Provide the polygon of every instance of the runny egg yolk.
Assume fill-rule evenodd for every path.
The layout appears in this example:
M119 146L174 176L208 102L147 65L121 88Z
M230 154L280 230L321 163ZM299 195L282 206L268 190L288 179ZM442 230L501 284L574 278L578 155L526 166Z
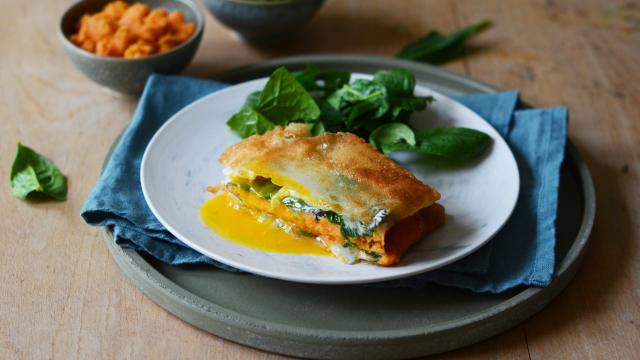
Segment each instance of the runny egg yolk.
M234 197L224 192L207 201L200 209L200 216L205 225L222 237L238 244L260 250L272 252L297 254L330 255L329 251L324 248L311 237L299 236L285 231L277 226L275 219L267 216L257 216L252 212L240 205Z

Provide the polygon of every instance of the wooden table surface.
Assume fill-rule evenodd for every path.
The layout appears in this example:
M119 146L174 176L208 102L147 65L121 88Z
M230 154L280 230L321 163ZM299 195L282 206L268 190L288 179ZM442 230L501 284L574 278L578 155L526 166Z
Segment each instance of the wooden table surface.
M524 99L535 106L569 106L571 114L570 136L588 162L599 194L598 212L590 249L576 278L552 304L526 322L488 341L440 356L472 359L637 358L640 347L640 248L638 244L640 215L640 182L640 5L639 1L443 1L329 0L311 24L285 48L264 50L248 47L207 14L206 31L197 56L185 73L200 77L264 59L293 54L335 52L392 55L405 43L432 29L448 31L484 18L493 19L495 26L473 41L467 57L444 66L506 89L519 89ZM172 316L148 299L119 271L103 242L101 230L84 225L78 213L96 180L108 148L130 119L137 100L117 95L94 84L77 71L64 54L56 35L57 20L71 0L32 1L3 1L0 16L0 242L0 358L134 358L200 358L265 359L279 356L244 347L205 333ZM9 172L17 141L30 145L56 162L70 180L69 198L66 202L31 204L19 201L9 192Z

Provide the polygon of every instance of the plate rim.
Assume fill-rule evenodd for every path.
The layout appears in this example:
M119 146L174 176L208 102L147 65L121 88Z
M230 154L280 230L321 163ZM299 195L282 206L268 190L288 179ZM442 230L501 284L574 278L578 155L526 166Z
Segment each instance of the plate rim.
M434 265L425 269L415 269L410 271L388 275L371 276L360 278L313 278L286 273L281 273L244 264L217 254L193 241L172 226L169 220L161 216L160 212L149 193L147 177L145 173L149 167L149 158L157 142L173 127L179 125L183 115L204 103L233 91L239 86L245 86L249 82L265 80L269 77L259 77L233 85L206 95L189 103L174 114L156 131L147 145L141 160L139 173L141 187L146 204L157 219L170 233L196 251L224 264L255 275L281 280L308 284L329 285L351 285L372 283L396 280L436 270L469 256L488 243L506 224L513 214L519 198L520 193L521 175L513 152L502 135L487 121L471 109L453 98L425 85L415 84L442 97L474 115L494 132L494 142L499 141L506 149L510 169L514 171L515 178L514 182L515 190L507 214L500 225L495 228L493 232L480 241L451 256L444 261L441 260ZM361 75L374 75L369 73L357 73Z
M355 342L365 344L382 341L392 341L398 339L409 339L452 330L458 328L472 325L497 316L503 312L511 310L517 305L540 299L534 311L524 313L522 321L540 310L558 294L565 287L575 274L584 254L594 222L596 201L592 178L586 164L573 144L569 141L567 148L583 186L584 205L583 218L575 241L569 249L558 269L551 284L547 288L526 287L520 292L500 303L479 313L440 324L425 331L426 326L405 329L366 331L342 331L315 329L270 322L235 311L209 301L184 289L163 275L133 249L120 247L115 243L113 231L107 227L102 228L105 241L116 262L140 290L165 309L178 317L183 318L177 309L166 302L170 299L200 314L210 315L213 321L232 326L246 326L266 336L280 338L302 337L301 341L315 343L326 341L348 344ZM148 285L140 281L144 279L153 282L161 293L160 296L153 294ZM187 322L206 331L212 331L201 325L201 321L194 320ZM224 337L242 344L255 347L254 343ZM549 299L541 299L541 295L546 291L553 293ZM293 352L277 351L282 354L293 355L298 354ZM213 333L218 336L225 337L220 333ZM493 333L479 340L495 335Z
M246 335L238 314L255 323L260 323L260 319L240 314L204 299L182 288L159 272L137 252L130 248L123 248L114 243L113 230L103 227L105 241L116 263L135 286L156 303L177 317L201 329L235 342L265 350L287 355L322 357L321 352L303 352L290 348L283 348L267 341L272 330L293 329L298 327L269 323L264 326L256 326L254 334ZM582 189L581 194L584 202L580 226L575 239L557 268L551 284L545 288L526 287L513 296L490 309L496 310L488 314L484 311L478 316L463 324L448 324L430 333L434 335L460 328L467 330L475 329L477 334L471 338L474 333L463 339L458 337L443 345L431 345L427 342L422 342L424 349L413 351L408 356L418 356L450 350L489 338L533 315L559 294L574 276L583 259L594 223L596 211L596 194L593 180L587 165L569 138L567 144L568 157L572 162ZM264 71L277 65L292 64L339 62L352 65L356 63L371 66L404 66L414 68L421 73L449 79L465 85L472 91L483 93L494 93L501 90L486 83L442 69L424 64L417 64L403 60L374 56L334 54L296 56L264 61L234 69L228 72L211 78L218 79L229 79L244 71ZM316 338L311 330L311 338L293 333L295 341L313 343ZM489 328L476 329L485 321L494 319L500 324ZM394 340L400 341L407 338L393 339L389 337L375 340L388 344ZM105 165L111 156L111 150L105 158ZM263 342L256 342L255 335L259 336ZM500 313L507 313L504 317L499 317ZM119 140L115 138L114 147ZM335 341L344 340L336 337ZM355 338L349 337L346 342ZM231 336L239 334L245 336Z

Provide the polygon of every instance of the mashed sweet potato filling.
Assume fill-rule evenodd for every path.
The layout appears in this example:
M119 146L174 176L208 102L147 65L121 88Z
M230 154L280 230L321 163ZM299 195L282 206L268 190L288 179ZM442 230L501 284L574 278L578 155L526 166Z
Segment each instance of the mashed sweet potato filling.
M336 245L340 247L352 246L368 255L368 260L384 266L396 264L409 247L445 223L445 217L444 207L438 204L434 204L410 216L403 219L386 231L374 231L372 235L345 239L339 225L330 221L325 217L320 217L308 212L293 211L282 203L269 201L259 196L255 193L235 184L227 184L223 189L237 198L242 205L250 209L268 213L292 226L293 230L318 239L328 248ZM221 188L212 188L212 192L216 192Z

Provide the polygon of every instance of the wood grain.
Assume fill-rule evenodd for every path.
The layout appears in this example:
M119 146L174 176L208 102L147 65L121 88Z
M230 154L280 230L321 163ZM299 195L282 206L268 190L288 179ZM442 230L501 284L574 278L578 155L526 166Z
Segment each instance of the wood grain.
M185 73L199 77L266 58L303 53L345 52L392 55L405 43L434 28L447 31L486 17L494 20L495 26L473 42L465 58L444 66L504 88L520 90L525 100L536 106L567 105L571 110L570 137L585 157L594 175L599 196L598 213L590 250L577 277L556 301L524 324L480 344L436 357L442 359L597 359L601 358L634 359L640 346L640 257L639 253L640 165L640 4L636 1L512 1L330 0L315 19L291 41L273 50L248 47L208 15L205 35L197 56ZM189 358L274 359L279 357L222 340L192 327L162 310L133 287L115 265L102 241L100 230L86 226L78 216L83 202L96 179L108 147L129 121L137 99L120 96L97 86L74 69L63 52L56 36L57 18L72 1L54 0L43 2L5 1L0 16L0 174L2 185L0 196L0 358L81 358ZM17 141L33 146L56 162L70 179L69 199L62 203L26 204L12 197L7 180Z

